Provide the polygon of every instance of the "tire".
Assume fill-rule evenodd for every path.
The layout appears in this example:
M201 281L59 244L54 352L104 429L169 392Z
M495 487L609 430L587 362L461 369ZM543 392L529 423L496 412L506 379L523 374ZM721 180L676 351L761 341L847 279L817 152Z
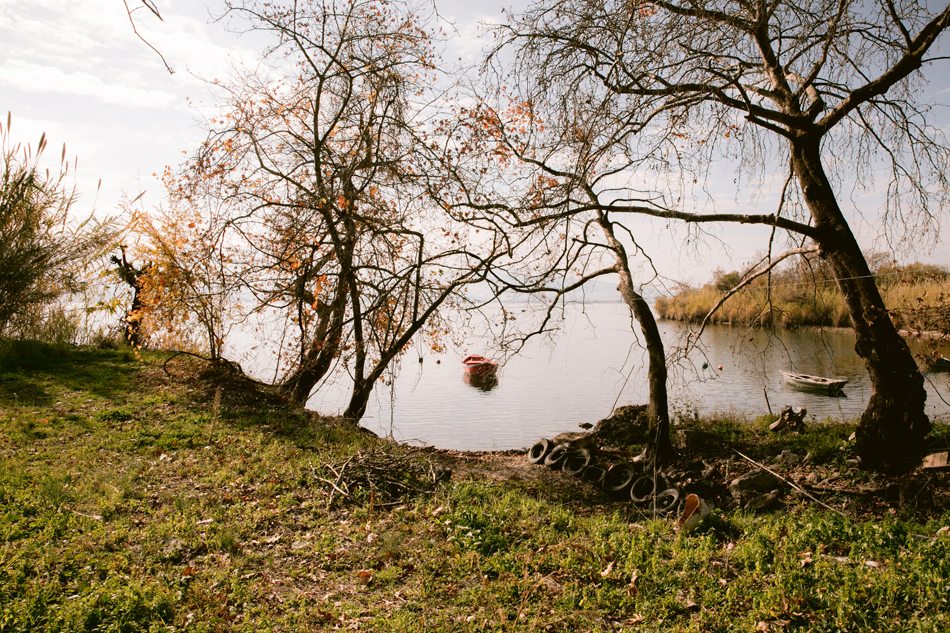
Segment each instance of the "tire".
M612 466L606 473L604 479L604 491L614 496L622 498L629 495L629 490L631 485L636 478L638 473L637 468L633 463L626 462Z
M554 447L544 459L544 464L549 467L555 470L560 470L568 454L572 449L571 444L563 443Z
M643 475L634 481L630 488L630 495L631 499L635 504L640 505L645 504L652 500L657 491L657 483L652 475Z
M604 482L606 471L602 466L592 465L584 469L580 474L580 478L583 482L588 483L597 487L602 487Z
M542 438L531 447L527 454L528 461L533 464L542 464L552 448L551 442L547 439Z
M660 493L656 496L656 511L658 515L663 516L667 515L676 509L680 500L680 494L678 490L674 488L670 488Z
M566 474L577 477L593 462L593 455L589 450L582 448L570 451L563 462L562 471Z

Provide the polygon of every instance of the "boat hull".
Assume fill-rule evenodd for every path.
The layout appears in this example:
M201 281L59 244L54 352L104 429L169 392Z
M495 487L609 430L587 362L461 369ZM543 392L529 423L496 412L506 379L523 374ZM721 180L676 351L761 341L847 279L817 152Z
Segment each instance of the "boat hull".
M797 389L834 395L840 395L843 388L847 383L848 379L832 378L787 372L782 371L786 384Z
M479 355L471 355L462 360L466 375L477 377L488 377L493 376L497 373L498 366L497 362L488 359Z
M925 357L928 364L928 371L933 372L945 372L950 371L950 359L942 357L931 357Z

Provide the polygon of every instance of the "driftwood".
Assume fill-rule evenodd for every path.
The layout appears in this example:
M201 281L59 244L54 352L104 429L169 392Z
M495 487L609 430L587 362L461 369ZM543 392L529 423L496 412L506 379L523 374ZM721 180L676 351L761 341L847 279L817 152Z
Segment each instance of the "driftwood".
M793 409L790 405L781 410L779 419L770 425L770 430L776 432L786 430L792 430L801 434L805 429L804 418L807 413L806 408L797 408Z

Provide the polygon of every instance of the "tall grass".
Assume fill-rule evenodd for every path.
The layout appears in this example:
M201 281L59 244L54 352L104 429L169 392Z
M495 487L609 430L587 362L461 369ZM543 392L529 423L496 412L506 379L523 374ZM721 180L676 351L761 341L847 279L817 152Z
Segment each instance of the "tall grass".
M841 295L832 277L821 270L796 268L779 271L770 278L762 277L728 299L709 319L710 324L753 325L794 328L809 326L846 327L850 325L849 315ZM903 271L881 266L877 273L877 283L892 318L899 328L915 331L933 331L950 334L950 278L946 271L917 264ZM732 286L726 282L738 280L738 274L717 271L712 281L698 288L686 287L674 296L657 298L655 305L656 313L663 319L697 323L702 321L717 302Z

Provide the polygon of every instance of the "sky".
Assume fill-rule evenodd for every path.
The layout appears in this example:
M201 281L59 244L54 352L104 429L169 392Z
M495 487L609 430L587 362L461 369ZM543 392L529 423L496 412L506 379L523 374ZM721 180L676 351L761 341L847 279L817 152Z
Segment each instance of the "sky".
M141 202L146 208L160 204L163 193L159 177L166 165L175 166L203 139L202 110L215 102L212 80L225 78L233 66L254 66L264 42L261 37L230 32L224 22L213 19L222 9L222 2L193 0L155 0L164 22L142 8L134 12L138 31L159 51L175 72L169 75L160 57L136 37L121 0L0 0L0 114L12 113L12 140L35 146L43 132L48 136L47 163L56 166L64 143L68 160L79 158L74 180L80 197L75 211L82 217L94 210L99 218L116 213L122 198L134 198L144 191ZM705 282L714 268L737 269L765 244L761 231L736 227L717 227L707 248L694 252L670 236L653 230L656 261L671 280ZM524 8L527 1L438 1L440 14L453 23L457 35L445 57L477 64L486 41L478 24L500 20L502 7ZM851 210L861 245L873 246L872 237L878 233L873 191ZM950 62L932 72L931 96L950 105ZM950 265L949 230L944 228L942 245L918 255L921 260ZM939 119L950 132L950 116L941 111ZM139 0L127 0L133 8Z

